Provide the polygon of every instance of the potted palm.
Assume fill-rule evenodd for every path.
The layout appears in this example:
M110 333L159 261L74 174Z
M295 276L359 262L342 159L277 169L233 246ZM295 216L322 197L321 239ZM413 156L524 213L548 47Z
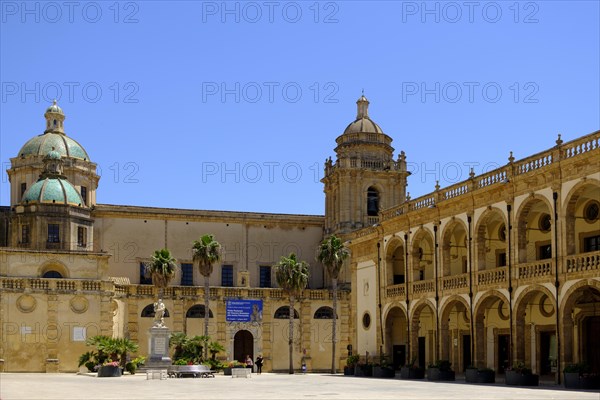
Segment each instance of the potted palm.
M507 385L520 386L539 386L539 376L532 373L532 370L528 367L521 361L516 361L513 365L505 370L505 382Z
M401 371L400 375L401 379L424 379L424 369L420 367L416 364L416 356L411 362L401 367Z
M438 360L437 362L428 366L427 375L427 379L430 381L455 381L455 372L451 368L451 364L449 360Z
M495 370L488 368L479 368L472 366L468 366L465 372L465 382L470 383L495 383Z
M395 377L395 370L388 365L387 357L383 354L380 355L380 360L378 364L374 365L373 370L373 377L384 378L391 378Z
M565 367L563 371L564 377L564 384L565 388L576 389L596 389L600 388L600 376L591 372L591 368L587 365L582 363L577 364L570 364Z
M354 376L355 367L358 362L360 357L357 355L350 355L346 360L346 365L344 368L344 375L350 376Z

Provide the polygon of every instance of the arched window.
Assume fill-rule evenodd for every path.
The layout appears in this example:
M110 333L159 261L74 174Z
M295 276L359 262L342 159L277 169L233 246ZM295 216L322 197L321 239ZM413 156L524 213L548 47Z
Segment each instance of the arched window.
M50 271L46 271L42 276L42 278L53 278L58 279L63 278L62 274L57 271L53 270L48 270Z
M153 304L149 304L142 310L141 315L141 317L150 318L154 318L155 316L154 306ZM164 318L168 318L169 314L168 309L165 309L164 316Z
M333 310L332 308L327 306L323 306L318 309L315 313L313 317L315 319L333 319Z
M289 319L289 307L287 306L283 306L279 308L275 311L274 317L276 319ZM294 319L299 319L299 315L298 313L294 308Z
M198 304L189 308L186 313L186 318L205 318L205 306L203 305ZM213 318L213 314L209 307L209 318Z
M367 191L367 215L370 216L376 216L378 215L379 207L379 194L377 190L373 187L369 187Z

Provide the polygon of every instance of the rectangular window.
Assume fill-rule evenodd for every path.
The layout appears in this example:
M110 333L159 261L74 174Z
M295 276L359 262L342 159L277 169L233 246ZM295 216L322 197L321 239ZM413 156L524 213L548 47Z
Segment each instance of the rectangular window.
M140 284L143 285L150 285L152 284L152 280L151 276L146 277L146 271L145 264L142 262L140 262Z
M270 288L271 286L271 266L260 266L260 268L259 287L266 288Z
M27 188L27 184L25 183L21 183L20 188L20 192L21 200Z
M87 207L87 187L83 186L81 186L81 188L80 193L83 201L83 205L86 205Z
M47 242L50 243L59 243L60 241L60 228L59 224L48 224L48 231Z
M541 260L548 259L552 258L552 252L551 245L549 244L547 245L543 245L539 246L539 255L538 260Z
M194 285L193 278L193 264L189 263L182 263L181 266L181 285L184 286L192 286Z
M81 247L86 247L87 243L87 228L83 227L78 227L77 232L77 245Z
M600 235L596 235L598 236L595 236L584 238L584 252L588 252L599 251L600 249Z
M231 265L224 265L222 266L221 275L221 286L228 287L233 287L233 266Z
M497 254L497 267L503 267L507 265L506 252L502 252Z
M424 270L419 270L419 279L420 281L424 280Z
M401 284L405 283L405 279L404 275L399 275L395 274L393 277L393 283L394 285Z
M29 238L29 225L22 225L21 230L21 243L24 244L28 244L30 239Z

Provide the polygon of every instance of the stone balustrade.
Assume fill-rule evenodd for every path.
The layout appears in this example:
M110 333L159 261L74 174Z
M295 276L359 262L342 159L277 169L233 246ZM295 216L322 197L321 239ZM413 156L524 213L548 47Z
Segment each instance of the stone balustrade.
M553 274L554 270L553 266L554 262L551 260L540 260L535 262L524 264L519 265L517 271L518 272L517 279L527 279L547 276Z
M468 280L469 274L461 274L459 275L451 276L447 276L442 278L442 290L451 290L464 288L468 288Z
M507 267L501 267L497 268L488 270L480 271L477 274L477 285L496 285L500 283L503 283L507 281Z
M566 273L576 273L588 271L592 271L600 269L600 251L595 251L597 252L592 252L569 256L566 257Z
M389 297L405 297L405 284L398 284L396 285L388 286L386 289L386 296Z

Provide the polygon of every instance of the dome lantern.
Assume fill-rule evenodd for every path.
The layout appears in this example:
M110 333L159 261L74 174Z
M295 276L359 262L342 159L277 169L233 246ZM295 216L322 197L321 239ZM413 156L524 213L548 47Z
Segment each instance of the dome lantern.
M64 134L64 130L63 125L66 117L61 108L57 105L57 101L55 99L52 105L47 109L44 115L46 119L46 128L45 133L50 132L54 132Z
M357 119L368 118L368 110L369 102L365 96L364 95L364 90L360 98L356 101L357 107Z

